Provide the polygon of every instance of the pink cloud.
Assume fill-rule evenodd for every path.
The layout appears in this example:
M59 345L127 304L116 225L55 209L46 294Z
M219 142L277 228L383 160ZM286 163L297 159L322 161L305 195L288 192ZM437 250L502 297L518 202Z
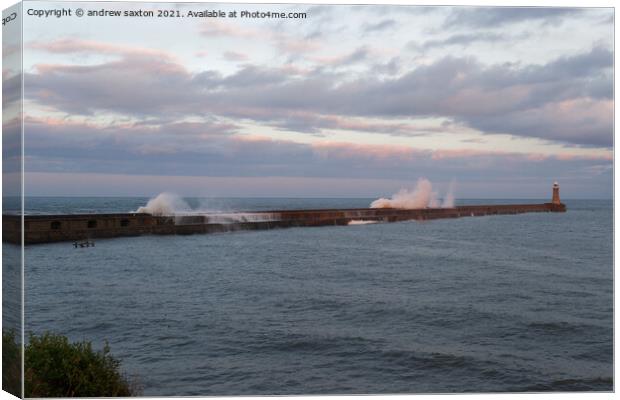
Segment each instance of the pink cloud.
M239 26L231 22L215 21L209 21L209 23L204 25L200 31L203 36L210 37L225 37L247 39L251 39L255 41L269 41L281 51L292 53L309 52L318 50L321 46L317 41L303 38L299 38L279 32L263 29L253 29Z
M276 141L275 140L267 136L254 134L245 134L243 135L237 135L232 138L232 140L237 142L244 143L250 143L254 142L259 143L264 142L268 143Z
M454 159L469 159L492 158L517 161L539 162L554 159L561 161L574 161L583 160L594 161L598 160L605 161L613 161L613 155L604 151L594 154L572 154L568 153L555 155L539 153L524 153L488 150L466 149L449 149L441 150L419 149L404 145L372 144L364 144L345 142L319 141L309 145L314 152L322 158L334 158L349 159L362 158L378 160L409 161L419 158L429 158L435 161ZM267 144L271 143L292 144L298 143L286 140L278 140L262 135L252 134L254 135L236 135L232 139L239 143L246 143Z
M332 124L333 128L345 130L358 131L389 133L406 133L415 134L418 129L416 126L410 124L383 122L381 123L364 121L358 118L337 116L320 116L319 118L324 121Z
M342 142L334 142L326 141L312 144L312 147L315 152L322 157L328 158L332 157L343 158L367 158L379 160L410 160L419 155L429 154L425 151L415 150L407 146L391 145L357 144Z
M296 65L292 64L286 64L278 68L283 73L289 75L295 75L306 76L310 74L313 70L312 69L300 67Z
M210 21L204 25L200 31L201 34L208 37L211 36L222 36L242 38L255 38L264 37L263 31L242 27L239 26L233 23L219 21L215 20L216 21Z
M609 152L602 151L595 154L561 154L555 155L555 159L562 161L590 160L591 161L599 160L604 161L613 161L613 153Z
M319 50L322 46L317 42L312 40L296 38L289 36L281 34L274 34L273 37L279 50L282 51L296 54L301 53L314 52Z
M376 144L357 144L346 142L323 141L306 145L287 140L274 139L263 135L251 134L253 135L238 135L233 137L233 140L239 143L299 145L304 146L309 146L315 154L323 158L344 158L348 159L359 158L367 158L380 160L391 159L411 159L417 155L427 155L430 153L425 150L415 150L408 146Z
M64 54L77 53L109 54L122 55L128 57L142 56L153 57L169 60L173 60L176 58L171 53L157 49L130 46L114 44L96 41L70 38L66 38L48 42L31 42L27 44L28 48L54 53Z
M545 110L549 117L555 119L560 119L569 122L575 122L592 121L592 123L599 121L604 121L608 119L610 115L613 115L614 103L612 99L604 100L597 100L586 97L581 97L567 100L546 105Z
M51 117L36 117L25 115L24 120L24 124L39 125L44 125L52 127L56 127L75 128L87 130L96 130L105 128L111 125L103 125L97 124L90 122L77 122L69 120L70 119Z
M235 62L247 61L249 59L248 55L239 52L231 51L227 51L223 53L223 58L228 61Z
M76 53L105 54L119 56L120 60L94 65L75 65L44 63L40 63L33 66L39 74L67 73L72 74L78 74L86 72L93 72L103 68L110 70L128 71L135 70L148 71L155 74L181 74L188 75L187 70L173 54L161 50L148 48L119 45L102 42L68 38L45 43L31 42L27 45L32 48L53 53L67 54Z

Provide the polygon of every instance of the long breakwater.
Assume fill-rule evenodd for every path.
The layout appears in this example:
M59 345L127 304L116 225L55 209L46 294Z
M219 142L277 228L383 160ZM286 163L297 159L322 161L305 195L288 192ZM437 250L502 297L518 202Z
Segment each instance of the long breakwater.
M145 235L182 235L216 233L244 230L254 230L297 227L312 227L334 225L347 225L373 223L387 223L414 220L420 221L437 219L526 213L535 212L566 212L566 206L559 202L536 204L482 205L457 206L452 208L433 208L411 209L378 208L296 210L282 210L247 212L192 214L165 216L159 216L143 213L28 215L23 216L23 244L30 244ZM22 237L22 215L3 215L3 240L11 243L20 244Z

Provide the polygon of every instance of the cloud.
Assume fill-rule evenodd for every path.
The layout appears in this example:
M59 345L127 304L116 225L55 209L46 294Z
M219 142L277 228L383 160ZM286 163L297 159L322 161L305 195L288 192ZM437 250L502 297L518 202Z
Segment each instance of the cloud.
M224 143L228 137L237 132L238 126L218 121L186 122L176 122L154 121L150 123L137 123L115 122L104 124L53 118L43 118L26 117L24 129L27 133L28 157L43 157L49 160L59 160L72 165L99 163L103 169L109 168L116 170L115 164L126 166L134 161L138 164L147 161L156 163L164 160L161 155L185 154L189 157L195 151L209 152Z
M492 43L511 39L511 37L503 33L487 32L470 32L468 33L454 34L442 39L434 39L425 41L421 44L414 42L409 42L407 47L425 50L432 48L450 46L459 46L466 47L477 42L487 42Z
M39 64L35 65L35 73L28 73L25 77L27 82L25 95L29 98L72 114L91 115L97 111L109 111L142 115L172 112L181 112L187 103L196 100L192 95L182 90L182 86L187 86L192 77L182 65L157 53L125 51L121 49L117 54L120 59L95 65L75 65ZM66 51L75 51L74 46ZM59 47L55 47L54 51L58 51Z
M342 126L343 121L359 118L388 119L399 118L438 117L454 121L490 134L500 133L589 146L612 146L612 78L613 54L610 50L600 47L538 65L504 64L486 65L471 57L444 57L406 71L401 75L385 77L363 74L353 75L318 68L301 73L277 67L247 65L228 76L216 71L190 72L172 59L144 52L138 57L116 47L81 43L78 48L106 48L120 59L87 66L38 64L34 73L27 74L27 98L70 114L90 115L104 110L135 117L157 117L163 115L174 117L214 115L223 117L250 119L273 126L318 134L324 128ZM354 62L368 57L368 48L361 47L338 62ZM395 127L394 134L401 134L406 127L387 123L370 128L381 132ZM52 46L53 51L75 51L76 45ZM328 116L339 116L339 122Z
M22 126L20 118L17 115L13 117L7 113L3 116L2 133L2 160L3 174L14 173L21 171L22 163ZM8 184L9 187L14 185Z
M393 19L385 19L373 24L366 24L363 28L363 29L366 33L386 30L387 29L395 27L398 23Z
M214 20L204 24L200 30L201 35L208 37L233 37L245 39L258 39L264 36L263 32L259 30L244 27L228 22Z
M248 55L239 52L231 51L227 51L223 53L223 58L228 61L235 62L247 61L249 59Z
M266 68L248 65L237 72L221 79L220 83L222 88L244 88L260 86L278 85L284 82L287 78L280 71L270 68Z
M280 129L288 131L309 133L318 136L325 136L321 133L326 130L341 130L355 132L362 132L387 134L393 136L401 136L408 137L428 135L429 133L446 132L452 131L449 127L439 127L432 125L426 125L385 120L370 120L362 117L319 114L309 111L288 111L284 110L279 113L272 111L261 115L257 113L253 115L254 119L262 119L267 122Z
M3 110L7 110L11 107L17 104L21 101L22 95L22 74L14 74L10 70L3 70L2 95L2 104Z
M227 21L219 21L215 20L203 25L200 31L201 36L209 38L244 40L244 41L251 40L255 42L268 42L281 52L297 54L311 52L318 50L321 46L319 41L309 36L305 37L298 37L294 35L288 34L283 31L273 30L264 28L260 29L249 28L242 26L238 23Z
M373 73L376 74L397 75L401 69L402 65L402 61L400 57L396 56L391 59L386 63L380 63L373 65L372 70Z
M444 23L444 27L447 28L455 26L477 28L493 28L526 21L536 21L548 24L560 24L564 18L583 13L583 9L575 8L546 7L455 7L449 14Z
M370 57L373 52L368 46L361 46L354 50L345 54L340 55L336 56L318 56L310 57L310 61L311 60L318 63L323 66L329 65L336 67L340 67L349 65L359 63L366 60Z
M366 47L360 47L347 56L342 60L342 64L346 64L344 65L356 63L366 60L370 53L370 50Z
M298 143L288 140L276 140L258 135L237 135L237 127L215 121L197 123L126 124L120 123L104 125L55 119L27 118L25 126L28 148L26 166L28 172L54 172L127 173L139 175L230 176L258 177L262 176L362 178L367 179L411 179L412 171L433 178L452 176L469 179L481 176L495 177L506 176L518 177L539 176L542 170L551 177L561 175L565 171L612 163L611 157L606 151L599 154L559 156L532 153L519 153L503 151L483 151L470 149L431 150L399 145L383 145L359 144L324 140L309 144Z
M20 45L11 43L5 40L2 45L2 49L3 57L8 58L9 56L22 54L21 53L22 49Z
M591 146L612 147L613 120L612 118L614 105L612 100L602 101L595 101L589 98L579 98L546 104L539 108L532 108L516 113L508 113L500 117L486 116L482 118L472 118L468 121L471 126L484 131L504 132L519 136L544 138L548 140L564 141L574 143L586 143Z
M97 41L68 38L55 40L50 42L41 42L34 41L26 44L27 48L58 54L91 53L89 54L107 54L122 55L126 57L156 57L168 60L174 60L175 58L171 53L160 50L141 47L113 44Z

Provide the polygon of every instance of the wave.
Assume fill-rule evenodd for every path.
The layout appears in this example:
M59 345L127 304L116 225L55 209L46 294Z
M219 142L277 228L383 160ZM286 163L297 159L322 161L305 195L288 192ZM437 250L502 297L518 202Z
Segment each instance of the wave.
M370 220L352 220L348 222L348 225L358 225L373 224L378 223L378 221Z
M594 378L578 379L568 379L556 380L546 383L539 383L522 388L517 388L513 391L534 392L559 391L572 391L576 392L587 391L603 391L608 392L613 390L613 377L592 377Z

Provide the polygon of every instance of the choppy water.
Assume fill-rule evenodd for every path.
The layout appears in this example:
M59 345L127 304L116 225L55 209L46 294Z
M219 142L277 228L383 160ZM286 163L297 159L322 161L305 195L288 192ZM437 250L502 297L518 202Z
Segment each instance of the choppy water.
M140 377L146 395L192 395L451 392L613 390L613 332L612 201L567 201L567 214L543 213L340 227L300 228L188 236L153 236L99 240L94 248L75 249L68 243L26 246L26 331L41 332L48 330L68 335L72 340L91 340L98 348L108 339L114 355L122 360L126 373ZM99 212L128 211L143 205L146 199L48 199L27 200L29 212ZM220 201L232 209L364 207L369 201L348 199L331 200L253 199Z

